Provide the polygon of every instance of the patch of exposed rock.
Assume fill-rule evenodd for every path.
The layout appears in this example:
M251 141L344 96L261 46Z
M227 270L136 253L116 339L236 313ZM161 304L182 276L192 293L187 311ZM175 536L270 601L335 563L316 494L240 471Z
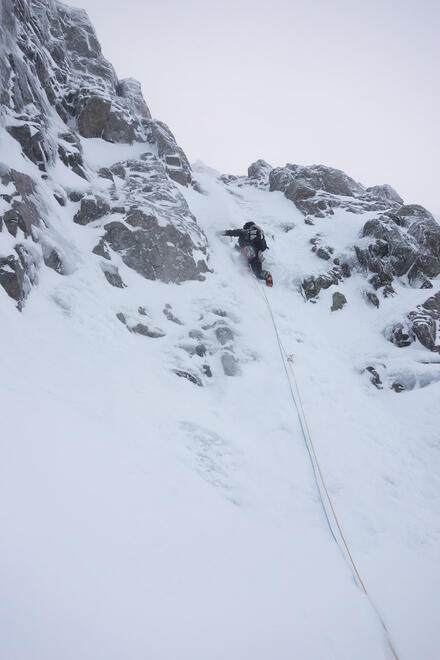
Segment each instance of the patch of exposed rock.
M339 292L334 292L332 298L332 302L331 311L337 311L342 309L347 302L346 298L343 294Z
M161 329L157 327L152 325L148 325L143 321L137 320L135 315L128 315L124 313L120 312L116 314L116 316L120 322L124 324L131 333L138 334L147 337L156 339L157 338L161 338L165 336L165 332Z
M121 213L120 218L104 223L102 237L93 252L110 260L112 251L118 253L125 264L146 278L178 283L187 280L202 280L208 270L206 237L200 229L185 200L168 178L165 167L159 159L152 154L146 153L137 160L125 161L115 166L124 172L124 182L111 190L112 202L117 202L117 206L111 209L108 203L100 203L98 199L83 198L74 220L83 224L109 216L109 211Z
M282 191L286 197L293 202L302 213L307 216L322 217L333 214L336 207L355 213L393 209L401 205L400 198L390 186L377 186L367 189L340 170L322 165L315 165L306 167L287 163L286 167L273 168L269 177L270 191Z
M169 176L185 186L192 181L191 170L187 158L167 126L161 122L153 120L142 94L140 83L133 79L118 80L112 65L104 58L95 31L84 10L73 8L52 0L29 1L0 0L0 102L4 111L6 128L14 139L18 141L24 154L44 172L59 158L79 176L87 177L77 133L85 138L102 138L109 142L123 143L148 142L167 165ZM54 109L66 127L57 137L56 127L60 124L51 118ZM172 163L165 160L172 157Z
M386 328L384 332L388 340L400 347L404 347L409 345L418 339L423 346L433 352L440 352L440 292L426 300L423 304L418 306L416 310L409 312L405 319L397 322Z
M362 232L363 241L355 246L358 261L367 273L371 273L370 281L376 289L391 284L394 277L401 277L406 275L410 284L417 288L431 288L432 284L429 279L437 276L440 272L440 227L431 214L421 206L415 205L406 205L399 208L396 212L384 214L365 223Z
M12 253L0 255L0 284L11 298L17 301L17 307L21 309L32 285L38 281L38 268L43 259L43 247L37 245L39 229L44 225L36 201L36 189L33 180L27 175L12 169L6 170L0 178L2 186L7 187L9 193L3 199L9 207L0 218L0 231L7 231L16 241ZM49 264L52 268L53 263L46 251L45 255L49 260Z
M348 264L344 262L343 264L339 265L334 264L331 269L324 273L317 275L311 275L303 280L302 285L302 289L307 301L317 297L322 289L327 289L333 285L337 285L345 278L350 276L350 268Z

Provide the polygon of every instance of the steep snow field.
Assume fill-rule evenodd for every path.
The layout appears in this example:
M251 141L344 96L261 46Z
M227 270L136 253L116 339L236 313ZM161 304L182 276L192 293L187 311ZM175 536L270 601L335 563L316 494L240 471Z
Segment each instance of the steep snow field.
M330 312L332 290L321 292L318 304L305 303L297 288L303 276L319 269L321 262L310 250L309 239L319 230L341 249L352 242L365 218L343 213L312 228L282 193L269 193L252 187L224 186L213 171L201 166L194 172L204 194L180 187L210 242L212 272L205 281L176 286L146 280L119 262L126 289L110 288L91 249L93 229L69 225L60 208L54 221L72 258L72 273L64 278L46 268L20 315L4 291L0 290L2 449L0 489L1 551L0 656L9 660L173 660L350 660L391 658L379 617L363 594L328 531L268 311L252 277L245 273L228 239L216 237L216 232L253 219L265 229L270 247L266 263L276 283L267 293L284 343L293 360L314 442L351 550L374 603L382 615L401 660L436 660L440 646L438 615L440 603L440 480L439 383L399 394L374 389L363 370L372 358L389 360L404 369L409 355L418 360L418 348L397 349L380 334L389 320L408 310L408 294L421 303L427 294L417 289L384 301L378 311L362 300L360 276L355 275L337 287L349 300L343 311ZM242 374L235 378L224 376L219 361L213 377L200 388L172 372L190 359L178 347L212 310L223 310L235 334L234 343ZM128 333L115 314L144 305L150 319L167 334L155 339ZM183 325L166 320L161 310L169 303Z

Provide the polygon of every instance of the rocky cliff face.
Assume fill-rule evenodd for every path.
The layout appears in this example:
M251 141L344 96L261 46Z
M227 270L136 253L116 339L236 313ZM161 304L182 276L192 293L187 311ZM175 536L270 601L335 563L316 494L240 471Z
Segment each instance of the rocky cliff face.
M96 261L110 288L123 289L129 286L130 272L166 283L203 280L209 270L207 239L192 211L201 205L195 199L201 190L186 157L167 125L153 119L136 80L119 80L111 64L103 56L96 34L85 12L51 0L0 0L0 99L2 147L0 169L0 284L20 310L45 269L52 269L60 278L82 269L89 258ZM337 289L354 275L360 278L362 298L373 309L406 290L435 289L440 270L440 226L429 212L418 204L407 205L389 184L367 188L339 170L322 165L304 166L293 164L274 168L263 159L251 164L246 176L221 175L220 182L233 196L252 189L275 201L281 195L299 212L308 231L306 249L314 255L298 286L305 301L317 302L329 288L332 295L332 311L350 307L350 299ZM384 336L399 348L418 342L434 353L440 350L438 293L434 290L424 299L409 303L406 314L385 325ZM117 313L128 329L147 327L137 312L125 308ZM239 373L232 349L223 360L235 362L223 371ZM276 231L258 211L252 215L268 231ZM341 224L350 226L350 240L341 242ZM193 377L197 381L211 369L204 362ZM296 225L285 221L279 231L289 233ZM146 336L161 336L151 321ZM189 354L200 357L192 345ZM372 364L378 379L380 368Z
M33 283L37 282L39 268L54 268L61 276L69 270L55 241L57 206L70 215L74 223L100 230L94 252L111 262L114 255L121 254L124 263L147 278L173 282L202 278L208 269L206 239L174 182L185 186L193 183L189 162L166 124L153 120L136 79L119 80L112 66L103 56L95 32L84 11L68 7L54 0L0 0L0 46L1 124L14 143L6 142L0 156L3 161L0 172L2 187L0 229L9 234L5 253L0 255L0 283L21 309ZM131 145L137 157L119 162L110 162L103 169L92 149L94 137L114 145Z

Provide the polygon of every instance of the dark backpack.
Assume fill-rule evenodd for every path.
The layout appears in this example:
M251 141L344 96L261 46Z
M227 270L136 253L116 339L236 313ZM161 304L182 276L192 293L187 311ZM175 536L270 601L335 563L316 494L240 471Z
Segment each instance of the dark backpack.
M248 229L249 243L253 245L258 251L263 251L269 248L268 247L265 238L264 233L261 228L254 224Z

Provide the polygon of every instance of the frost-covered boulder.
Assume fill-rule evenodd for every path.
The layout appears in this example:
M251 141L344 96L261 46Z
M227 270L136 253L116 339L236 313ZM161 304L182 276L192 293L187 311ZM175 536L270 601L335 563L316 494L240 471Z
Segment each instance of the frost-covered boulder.
M8 233L13 240L13 250L10 252L9 241L0 242L0 246L7 245L7 253L3 252L4 248L0 250L0 284L11 298L17 301L20 310L32 286L37 282L39 266L46 254L44 245L38 245L40 233L44 227L44 223L42 215L42 207L38 202L37 191L35 183L31 177L25 174L6 167L0 167L0 181L2 189L8 190L7 194L2 195L3 206L8 207L0 217L0 231Z
M367 188L367 193L372 197L376 199L390 201L403 205L403 200L397 192L391 186L387 184L379 185Z
M165 123L158 121L151 122L151 130L152 138L157 147L159 157L163 159L167 166L167 172L170 177L177 182L183 185L190 183L192 178L190 165L186 156L182 149L177 146L174 136L169 128Z
M248 178L254 180L261 182L268 182L270 173L273 169L271 165L264 160L260 159L252 163L248 168Z
M416 310L409 312L404 320L396 322L385 329L384 333L387 339L400 347L404 347L409 345L417 339L423 346L431 351L440 352L440 293L438 293L429 298L421 305L417 306Z
M73 221L78 224L82 225L86 225L108 214L110 210L110 206L105 200L98 196L89 196L81 199L80 208L74 216Z
M407 276L410 283L417 288L428 288L432 286L428 278L436 277L440 272L440 227L431 214L421 206L416 205L400 206L396 212L384 214L365 223L362 232L362 237L371 239L366 245L364 241L355 246L357 257L362 267L367 271L373 274L372 281L376 289L391 283L394 277Z
M113 201L119 205L111 209L103 199L87 197L83 199L74 220L80 224L87 224L92 221L102 219L103 234L93 252L111 261L112 252L118 253L126 265L148 279L159 279L165 282L180 282L191 279L204 279L204 275L208 270L206 237L200 229L185 200L168 178L166 168L154 154L146 153L138 160L125 161L112 166L112 171L124 172L124 182L113 193ZM110 212L119 214L121 218L105 221Z
M271 191L278 190L284 193L287 198L294 202L297 207L305 214L314 215L321 217L328 213L332 214L332 207L337 204L336 196L354 197L363 193L365 189L342 171L322 165L315 165L307 167L292 164L288 164L284 167L271 170L269 178Z
M332 285L336 285L342 281L346 277L350 277L350 269L347 263L340 265L333 265L333 267L325 273L317 275L311 275L303 280L302 285L302 289L306 299L309 300L317 297L321 290L330 288Z
M366 189L359 183L340 170L322 165L315 165L306 167L288 163L286 166L273 169L269 175L270 191L282 191L288 199L295 203L298 209L306 215L317 217L323 217L334 214L334 209L341 208L354 213L362 213L366 211L383 211L396 209L403 203L401 199L391 187L387 185Z
M111 102L98 96L92 96L86 100L77 118L77 124L80 135L87 138L98 137L102 137L105 127L110 115Z

